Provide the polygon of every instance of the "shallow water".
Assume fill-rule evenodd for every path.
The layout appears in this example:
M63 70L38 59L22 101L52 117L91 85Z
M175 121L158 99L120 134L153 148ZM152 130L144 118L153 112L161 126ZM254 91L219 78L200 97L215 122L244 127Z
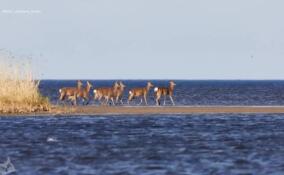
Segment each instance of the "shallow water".
M284 105L284 81L187 81L179 80L175 81L177 85L175 91L174 98L177 105ZM76 86L76 80L72 80L66 81L58 80L50 81L44 80L46 81L41 81L40 88L41 91L44 95L49 97L52 102L56 105L59 94L58 89L62 87ZM126 102L129 90L134 87L144 87L147 81L138 80L140 81L123 81L127 86L125 91L123 100ZM96 87L101 87L110 86L115 82L108 80L95 80L90 82ZM156 80L151 82L156 86L168 86L168 81L162 81ZM150 92L148 100L150 105L155 104L154 99L153 88ZM167 99L167 105L171 105L170 99ZM131 104L139 103L140 99L137 99L137 100ZM85 85L87 81L83 81ZM94 94L90 93L91 97ZM89 102L94 104L94 101Z
M270 114L256 114L252 115L236 114L227 115L209 114L207 115L180 115L122 116L58 117L0 117L0 163L5 161L9 156L19 175L58 174L100 174L104 175L113 174L140 174L144 175L185 174L256 174L260 175L275 174L282 174L284 170L284 115Z

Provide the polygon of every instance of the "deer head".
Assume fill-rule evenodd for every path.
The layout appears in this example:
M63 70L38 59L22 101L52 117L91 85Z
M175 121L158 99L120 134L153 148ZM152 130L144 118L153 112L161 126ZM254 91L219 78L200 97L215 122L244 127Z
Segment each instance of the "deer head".
M173 87L177 85L173 82L175 81L171 81L169 82L171 87Z
M125 88L127 86L123 84L121 80L119 83L119 85L121 88Z
M120 86L117 81L116 81L113 86L113 89L117 90Z
M87 82L87 88L89 88L89 89L93 87L91 83L88 81Z
M83 85L83 82L82 84L81 80L78 80L77 82L77 86L80 87L84 86Z
M155 86L150 82L147 82L147 88L149 89Z
M114 89L116 87L119 87L119 85L117 81L115 81L115 83L113 85Z

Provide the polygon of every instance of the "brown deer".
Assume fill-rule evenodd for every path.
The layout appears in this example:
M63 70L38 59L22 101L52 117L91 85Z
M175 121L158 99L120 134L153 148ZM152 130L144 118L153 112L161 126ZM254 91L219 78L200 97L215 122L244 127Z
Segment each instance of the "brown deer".
M112 87L102 87L94 89L94 100L98 100L101 104L107 104L109 100L111 100L113 105L115 105L114 102L114 98L116 97L117 91L119 87L119 85L116 81ZM105 102L104 103L100 100L102 100L103 97L105 100Z
M76 95L74 96L77 98L82 98L83 100L83 104L86 100L86 104L84 105L88 105L89 101L89 94L90 90L93 86L92 85L89 81L87 81L87 85L86 87L82 89L82 88L78 90Z
M137 105L141 105L143 101L143 96L144 98L145 104L148 105L147 101L147 97L149 90L153 87L155 86L150 82L147 82L147 83L146 87L144 87L134 88L129 91L128 104L129 104L132 99L133 101L133 98L141 97L141 100L139 104Z
M59 89L60 96L59 99L60 101L64 101L66 98L66 97L74 103L71 103L75 105L77 104L76 97L77 94L79 90L81 90L83 84L82 83L79 79L77 82L77 87L64 87Z
M124 91L125 87L126 87L122 82L121 80L119 83L119 86L117 90L115 96L116 94L116 103L118 103L118 99L122 105L123 103L122 98Z
M169 87L156 87L155 86L154 91L156 94L156 105L160 105L160 100L161 96L164 96L164 106L166 102L166 98L168 95L173 105L175 105L173 98L174 87L177 85L172 81L169 82Z

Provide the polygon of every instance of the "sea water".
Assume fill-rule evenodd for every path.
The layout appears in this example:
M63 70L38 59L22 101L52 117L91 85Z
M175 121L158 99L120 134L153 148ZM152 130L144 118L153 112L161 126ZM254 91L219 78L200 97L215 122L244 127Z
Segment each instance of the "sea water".
M4 162L9 157L19 175L58 174L99 174L103 175L114 174L152 175L191 174L255 174L259 175L276 174L284 174L284 115L270 114L252 114L248 115L242 114L210 114L196 115L140 115L106 116L42 117L0 117L0 161Z
M99 174L103 175L114 174L152 175L193 174L201 175L208 174L255 174L259 175L276 174L283 174L284 170L284 114L193 114L191 115L118 115L98 116L32 117L18 116L0 117L0 164L4 163L8 158L16 170L16 174L22 175L67 174ZM176 88L174 99L178 105L283 105L284 81L176 81ZM59 88L65 86L75 86L77 81L61 81L42 81L40 85L40 92L49 97L53 104L57 103ZM127 92L130 88L145 85L145 81L124 81L127 86L123 100L127 99ZM95 87L111 86L114 81L91 81ZM156 86L167 86L168 81L152 81ZM153 92L149 93L149 104L154 105ZM97 103L91 100L91 104ZM169 106L170 101L166 101Z

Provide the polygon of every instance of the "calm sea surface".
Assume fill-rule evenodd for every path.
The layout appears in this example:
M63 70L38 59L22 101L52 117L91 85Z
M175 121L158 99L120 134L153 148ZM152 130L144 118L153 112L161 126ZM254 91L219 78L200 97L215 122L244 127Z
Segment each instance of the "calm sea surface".
M197 114L193 115L137 115L53 117L0 117L0 166L9 157L17 170L16 174L22 175L69 174L93 174L106 175L110 174L157 175L190 174L204 175L209 174L253 174L257 175L284 174L284 114L279 114ZM284 82L280 81L255 82L239 81L177 81L177 85L175 97L177 104L184 105L283 105ZM74 85L75 81L43 81L40 88L43 94L49 96L53 103L57 103L58 87ZM126 81L125 84L129 87L144 85L145 81ZM92 81L96 87L101 86L112 85L113 81ZM153 81L158 85L167 85L166 81Z

